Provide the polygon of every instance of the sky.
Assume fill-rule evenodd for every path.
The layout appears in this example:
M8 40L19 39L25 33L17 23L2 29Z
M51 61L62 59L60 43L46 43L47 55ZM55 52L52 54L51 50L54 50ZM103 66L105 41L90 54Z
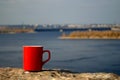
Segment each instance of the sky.
M0 24L37 24L120 24L120 0L0 0Z

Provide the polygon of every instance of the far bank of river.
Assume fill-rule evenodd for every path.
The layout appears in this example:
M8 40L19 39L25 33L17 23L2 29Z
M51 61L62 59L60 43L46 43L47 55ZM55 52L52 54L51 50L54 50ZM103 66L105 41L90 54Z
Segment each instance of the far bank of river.
M120 39L120 31L73 31L75 32L71 32L71 33L67 35L65 33L61 34L63 35L58 38L60 39Z

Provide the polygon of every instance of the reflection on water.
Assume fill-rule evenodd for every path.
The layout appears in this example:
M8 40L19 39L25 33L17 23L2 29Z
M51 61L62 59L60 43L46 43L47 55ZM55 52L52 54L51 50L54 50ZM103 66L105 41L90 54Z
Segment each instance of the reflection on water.
M22 67L22 46L25 45L43 45L44 47L44 49L48 49L50 50L52 54L52 58L51 61L44 65L44 68L51 68L49 69L56 68L65 69L69 69L73 71L80 72L113 72L119 74L120 74L120 51L119 53L120 47L120 40L60 40L56 38L61 35L61 33L53 32L39 32L41 33L27 34L0 34L0 67Z

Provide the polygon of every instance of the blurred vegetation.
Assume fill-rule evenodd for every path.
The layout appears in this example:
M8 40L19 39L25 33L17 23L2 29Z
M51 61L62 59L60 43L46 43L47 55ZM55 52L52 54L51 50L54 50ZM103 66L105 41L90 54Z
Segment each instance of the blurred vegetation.
M20 33L31 33L35 31L31 28L17 28L5 27L1 28L3 27L0 27L0 34L9 33L7 34Z
M98 39L100 38L109 39L107 38L118 39L119 38L120 40L120 31L73 31L75 32L71 32L71 33L67 35L64 33L63 33L61 37L65 37L76 38L92 38L90 39L95 38L97 39L98 37Z

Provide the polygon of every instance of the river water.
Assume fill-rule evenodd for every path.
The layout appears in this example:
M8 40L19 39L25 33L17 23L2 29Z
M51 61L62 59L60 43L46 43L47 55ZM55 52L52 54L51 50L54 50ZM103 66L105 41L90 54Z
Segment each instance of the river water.
M56 68L59 69L66 69L77 72L110 72L118 74L120 74L120 40L103 40L105 39L97 40L83 40L61 40L57 38L62 34L59 32L38 32L40 33L36 33L12 34L0 34L0 67L18 67L22 68L23 49L22 46L25 45L40 45L44 46L44 49L47 49L51 51L51 60L42 67L50 69ZM44 59L48 58L47 57L46 53L44 56Z

